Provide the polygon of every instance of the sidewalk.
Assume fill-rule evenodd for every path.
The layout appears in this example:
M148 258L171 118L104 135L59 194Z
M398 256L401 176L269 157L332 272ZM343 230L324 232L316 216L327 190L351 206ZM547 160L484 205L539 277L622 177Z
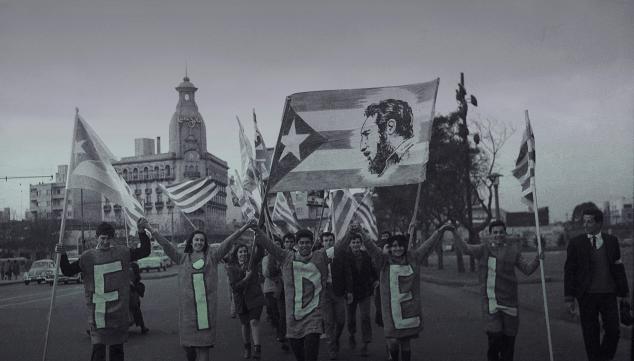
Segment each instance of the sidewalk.
M159 272L154 271L150 272L142 272L141 275L142 280L150 280L167 278L176 276L178 272L178 266L173 266L169 268L168 267L167 271ZM23 279L23 275L20 275L17 280L0 280L0 287L3 286L18 284L22 284L24 283ZM33 283L37 285L37 282L33 282Z

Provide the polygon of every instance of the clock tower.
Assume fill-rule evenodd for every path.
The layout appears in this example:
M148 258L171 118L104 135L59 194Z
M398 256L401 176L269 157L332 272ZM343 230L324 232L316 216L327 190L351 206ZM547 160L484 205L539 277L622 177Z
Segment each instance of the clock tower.
M177 180L181 180L185 178L197 178L204 174L205 164L203 158L207 151L205 123L198 109L195 99L195 92L198 90L186 75L181 83L175 88L178 92L178 103L174 114L171 119L169 131L169 151L174 154L178 158L184 160L182 169L176 171Z

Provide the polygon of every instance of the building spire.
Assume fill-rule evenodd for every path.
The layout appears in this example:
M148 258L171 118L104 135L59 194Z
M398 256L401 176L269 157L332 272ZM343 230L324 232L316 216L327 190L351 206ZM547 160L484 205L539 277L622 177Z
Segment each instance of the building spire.
M188 65L186 60L185 69L185 77L184 79L185 81L189 81L188 74Z

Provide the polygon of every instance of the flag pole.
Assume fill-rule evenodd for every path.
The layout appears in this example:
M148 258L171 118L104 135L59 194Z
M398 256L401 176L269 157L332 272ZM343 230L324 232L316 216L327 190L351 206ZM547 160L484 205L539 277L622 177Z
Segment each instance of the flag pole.
M326 197L328 190L324 190L324 194L322 200L322 207L320 216L317 229L317 232L321 232L321 226L324 212L326 200Z
M538 248L540 271L544 308L548 342L548 346L550 361L554 360L553 356L552 343L551 331L549 317L549 313L546 290L544 270L543 259L542 261L541 255L543 251L542 248L539 219L536 186L535 177L531 175L531 186L534 206L533 207L533 211L535 219L537 243ZM530 123L529 118L528 110L525 110L525 115L527 126L528 127Z
M185 213L180 207L178 207L181 212L181 213L189 223L194 229L196 232L198 229L198 228Z
M55 265L53 283L51 293L51 297L48 316L42 357L42 361L46 361L50 327L52 319L52 313L55 303L56 287L57 289L58 272L61 259L61 253L56 253ZM69 188L69 180L72 174L67 174L66 177L63 208L58 241L58 245L62 245L65 229L65 225L67 209ZM72 165L75 142L74 142L79 114L78 108L75 108L76 112L72 136L71 145L70 160L69 164Z
M126 245L129 249L130 244L129 246L128 228L127 223L127 218L124 214L124 227L126 239Z
M408 249L412 249L414 246L415 233L414 228L417 215L419 207L420 196L421 194L422 182L418 184L414 210L408 229L410 232L409 236Z

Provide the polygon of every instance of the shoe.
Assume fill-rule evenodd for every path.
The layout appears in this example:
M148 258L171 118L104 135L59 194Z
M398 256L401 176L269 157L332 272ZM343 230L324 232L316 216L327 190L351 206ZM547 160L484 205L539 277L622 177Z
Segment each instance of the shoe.
M361 356L367 357L368 355L368 344L366 343L364 343L361 348L360 352Z
M349 346L351 349L355 349L356 347L356 340L354 335L350 335L349 338Z
M245 343L244 346L243 358L246 359L250 359L251 357L251 347L250 343Z
M253 353L252 358L255 360L259 360L261 357L261 345L254 345L253 349Z
M149 332L149 328L145 327L142 327L141 332L141 334L145 334Z

